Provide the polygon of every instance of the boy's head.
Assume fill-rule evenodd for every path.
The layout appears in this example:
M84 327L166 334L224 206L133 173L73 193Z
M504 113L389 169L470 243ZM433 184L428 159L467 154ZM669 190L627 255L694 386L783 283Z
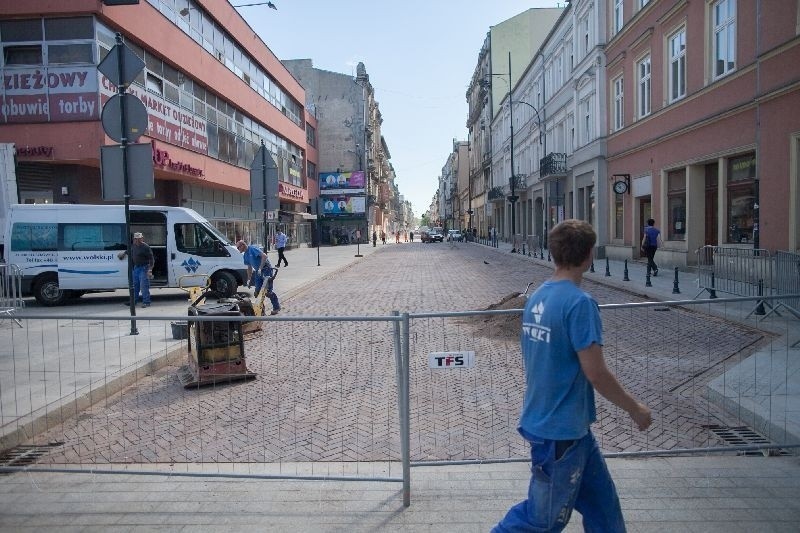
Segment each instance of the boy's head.
M655 222L655 220L651 218L647 220L647 225L650 226L654 226Z
M548 247L556 265L577 267L581 266L591 252L596 242L596 234L592 226L586 221L574 219L569 219L557 224L548 234Z

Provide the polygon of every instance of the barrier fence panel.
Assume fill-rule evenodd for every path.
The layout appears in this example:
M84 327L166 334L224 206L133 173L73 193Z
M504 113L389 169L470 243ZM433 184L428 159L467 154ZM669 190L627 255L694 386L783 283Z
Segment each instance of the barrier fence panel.
M763 294L769 294L773 281L773 260L769 251L762 249L751 249L711 246L705 246L697 250L698 280L701 293L707 291L716 291L739 296L757 296Z
M181 378L187 358L187 340L175 340L170 317L137 318L139 336L128 335L130 321L116 317L39 319L29 314L27 329L21 332L7 327L0 331L0 414L3 424L3 450L18 444L46 447L33 468L81 468L113 470L124 464L126 470L157 471L167 464L171 473L201 468L205 473L261 474L267 477L333 478L400 481L400 429L393 325L398 317L271 317L259 320L261 327L244 335L245 367L257 377L246 381L221 381L201 387L184 388ZM200 317L198 323L226 321L230 318Z
M790 385L789 357L793 350L774 332L797 326L796 318L772 317L768 326L745 325L724 318L730 304L731 316L741 316L740 301L753 302L753 298L600 305L604 326L604 353L608 365L627 389L653 409L654 424L647 432L639 432L627 414L597 394L597 423L592 427L603 452L610 454L645 454L693 451L700 453L719 448L730 450L734 444L765 448L796 445L788 432L785 394ZM411 314L411 457L414 466L466 462L507 461L529 461L529 449L516 430L525 386L519 339L522 312L510 310L452 314ZM472 353L474 365L469 368L457 362L456 357ZM432 354L449 354L450 358L431 363Z
M773 287L776 294L800 294L800 254L783 251L778 251L775 255L775 276ZM787 298L779 302L797 316L800 316L800 298Z
M114 317L25 316L26 328L0 327L0 408L2 451L22 444L35 451L36 462L29 469L113 471L228 476L403 481L404 504L408 505L408 465L529 460L529 448L516 430L525 387L520 345L521 313L519 296L486 311L363 317L267 317L243 338L246 366L256 379L184 389L181 366L187 362L187 340L175 339L174 317L136 317L140 335L130 335L130 321ZM785 332L798 332L798 319L788 313L743 323L741 302L780 301L776 296L601 305L606 361L625 387L653 409L654 424L647 432L638 432L628 415L597 395L598 420L593 429L603 451L608 454L705 453L710 450L769 449L797 445L786 399L793 385L789 375L798 349ZM0 469L16 466L14 457L29 455L5 456ZM199 316L200 323L232 320L228 318Z
M24 303L21 286L22 276L21 271L17 265L0 264L0 314L12 316L14 321L18 326L22 327L22 323L19 319L14 317L16 312L24 308Z

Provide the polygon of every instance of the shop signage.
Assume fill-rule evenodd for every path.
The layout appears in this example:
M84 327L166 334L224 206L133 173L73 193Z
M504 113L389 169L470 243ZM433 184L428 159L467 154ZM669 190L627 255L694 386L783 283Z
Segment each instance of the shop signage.
M279 182L279 196L289 199L296 200L302 202L306 202L306 190L283 182Z
M202 169L191 166L190 164L179 161L175 161L171 159L167 150L162 150L157 147L156 141L151 141L152 149L152 154L153 164L158 167L198 177L204 177L204 172Z
M206 119L188 111L156 94L148 91L137 85L133 84L128 87L129 93L139 98L145 105L148 116L147 136L196 152L207 155L208 151L208 136ZM104 103L117 93L116 88L106 77L100 74L100 87L101 99Z
M51 146L27 146L25 147L20 147L16 148L16 155L24 157L36 157L41 156L48 157L52 157L54 148Z
M3 99L1 108L3 120L8 123L56 122L93 120L99 118L97 73L95 67L39 67L27 69L21 68L7 69L3 71Z

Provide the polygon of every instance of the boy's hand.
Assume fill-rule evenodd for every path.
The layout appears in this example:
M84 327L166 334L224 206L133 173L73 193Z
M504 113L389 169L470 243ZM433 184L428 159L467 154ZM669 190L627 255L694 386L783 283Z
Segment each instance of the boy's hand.
M629 413L631 417L637 425L640 431L644 431L652 424L652 417L651 410L646 405L637 402L635 409Z

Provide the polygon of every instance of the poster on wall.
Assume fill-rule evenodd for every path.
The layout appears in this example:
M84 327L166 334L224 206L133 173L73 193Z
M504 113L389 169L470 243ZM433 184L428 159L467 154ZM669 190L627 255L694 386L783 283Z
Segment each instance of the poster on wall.
M322 204L323 210L323 215L327 217L354 216L365 216L366 198L362 196L337 195L335 196L326 196Z
M353 171L351 172L334 172L320 173L319 177L320 193L324 195L331 194L335 195L348 194L352 194L356 192L364 193L365 181L365 175L364 171Z

